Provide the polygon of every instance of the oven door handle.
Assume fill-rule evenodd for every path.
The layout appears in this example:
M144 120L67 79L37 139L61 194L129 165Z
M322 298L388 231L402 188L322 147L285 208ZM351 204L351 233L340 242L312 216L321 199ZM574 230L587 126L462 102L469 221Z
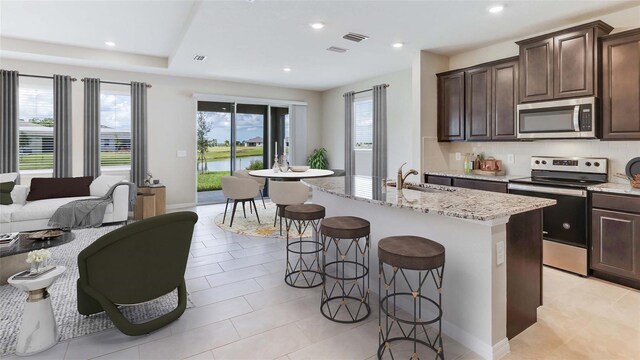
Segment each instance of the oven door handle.
M585 197L586 199L587 193L585 190L572 189L549 187L535 186L529 185L515 184L511 183L507 186L509 190L516 190L536 192L543 193L563 195L578 197Z

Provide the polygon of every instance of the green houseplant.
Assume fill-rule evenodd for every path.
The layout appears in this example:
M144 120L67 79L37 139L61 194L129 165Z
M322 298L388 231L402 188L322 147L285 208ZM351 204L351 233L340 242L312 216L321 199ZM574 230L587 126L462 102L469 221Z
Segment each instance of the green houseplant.
M328 167L327 153L325 148L320 148L314 150L310 156L308 157L307 162L310 167L314 169L327 169Z

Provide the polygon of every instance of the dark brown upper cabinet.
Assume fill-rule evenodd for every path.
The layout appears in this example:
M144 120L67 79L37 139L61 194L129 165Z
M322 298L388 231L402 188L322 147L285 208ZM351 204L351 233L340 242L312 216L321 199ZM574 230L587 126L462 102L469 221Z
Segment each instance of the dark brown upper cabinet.
M513 59L502 63L494 65L492 69L492 109L491 113L492 119L492 140L512 140L517 138L516 127L516 108L518 101L518 82L519 74L518 70L519 64L518 59Z
M490 140L492 131L491 123L492 101L492 93L491 89L492 81L492 68L488 66L471 69L465 72L465 106L466 112L465 116L466 140Z
M640 140L640 29L636 29L608 36L602 41L603 63L603 127L602 138L606 140Z
M515 111L518 99L518 57L513 57L462 69L438 74L438 127L439 141L467 140L472 141L507 140L516 139Z
M517 42L520 47L520 102L530 102L557 99L592 96L599 96L598 77L600 65L600 57L598 49L598 39L612 31L612 27L601 21L593 22Z
M444 141L465 140L465 113L464 109L465 99L464 70L456 72L438 75L438 141Z
M520 45L520 86L521 102L549 100L553 98L553 38L546 38L530 43Z

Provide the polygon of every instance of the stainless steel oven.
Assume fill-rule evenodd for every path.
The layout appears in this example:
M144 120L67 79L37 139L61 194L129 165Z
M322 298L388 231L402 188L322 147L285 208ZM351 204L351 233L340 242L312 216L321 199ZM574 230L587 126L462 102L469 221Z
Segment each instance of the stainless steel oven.
M543 209L543 264L558 268L585 276L589 274L589 222L587 196L587 189L589 185L602 183L607 181L608 173L608 160L603 158L558 157L534 156L531 160L531 178L511 179L508 186L509 193L521 195L546 198L556 200L556 205Z
M522 104L517 106L517 137L521 139L542 139L565 138L596 138L597 98L593 97L582 98Z
M509 193L514 194L552 199L557 201L556 205L543 209L543 260L544 264L574 272L587 277L588 261L587 191L582 189L565 188L518 184L509 184Z

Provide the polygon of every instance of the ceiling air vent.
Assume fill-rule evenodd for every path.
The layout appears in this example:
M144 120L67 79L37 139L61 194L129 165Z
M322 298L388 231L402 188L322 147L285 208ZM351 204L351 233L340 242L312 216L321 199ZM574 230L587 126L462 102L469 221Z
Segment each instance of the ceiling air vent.
M344 39L356 42L360 42L363 40L369 39L368 38L368 36L363 35L351 32L343 36L343 40Z
M338 47L334 46L332 46L326 49L326 50L338 53L345 53L348 49Z
M208 57L205 55L194 55L193 60L198 61L203 61Z

